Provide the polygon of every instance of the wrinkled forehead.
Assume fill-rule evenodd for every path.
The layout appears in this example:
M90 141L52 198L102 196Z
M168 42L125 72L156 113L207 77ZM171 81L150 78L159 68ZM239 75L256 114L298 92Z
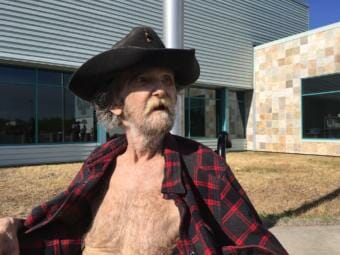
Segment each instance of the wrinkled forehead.
M143 75L147 76L158 75L158 74L169 75L173 77L174 81L175 81L174 71L168 68L162 67L137 67L135 68L131 68L118 74L113 82L114 86L113 85L114 90L113 93L117 97L121 98L126 96L126 93L136 89L132 84L133 80L139 76L143 76Z
M124 80L130 80L139 75L151 75L164 74L168 74L174 76L174 71L169 68L161 67L138 67L134 68L131 68L121 73L121 79Z
M142 68L132 68L121 73L117 82L119 83L119 89L118 89L120 92L133 89L134 87L135 82L137 78L143 76L149 78L155 77L163 75L168 75L173 77L175 83L175 80L174 73L171 69L162 67L152 67L144 68L146 67Z

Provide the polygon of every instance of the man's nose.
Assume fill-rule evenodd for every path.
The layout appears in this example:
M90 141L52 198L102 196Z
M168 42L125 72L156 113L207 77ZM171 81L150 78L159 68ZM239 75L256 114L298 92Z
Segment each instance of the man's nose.
M163 84L162 80L159 79L155 81L154 82L153 86L154 85L152 93L154 96L163 97L166 95L166 91L164 83Z
M164 90L165 89L159 88L158 88L154 90L152 94L154 95L152 96L157 96L161 98L165 97L166 93Z

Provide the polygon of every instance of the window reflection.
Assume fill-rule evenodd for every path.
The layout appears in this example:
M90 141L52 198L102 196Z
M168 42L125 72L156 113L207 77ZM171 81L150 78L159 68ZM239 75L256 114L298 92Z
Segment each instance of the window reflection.
M14 84L18 85L29 84L34 84L36 78L34 69L19 67L14 67L4 66L0 65L0 83L3 84Z
M61 88L55 87L47 87L39 86L38 89L38 142L43 143L62 142L62 99Z
M2 84L0 87L0 144L25 144L34 142L34 137L35 131L34 127L35 119L35 94L34 87L28 86L18 86L6 85Z
M37 77L37 81L39 85L48 85L61 86L62 84L62 74L61 72L46 70L39 70L38 73Z
M302 104L303 138L316 139L340 139L340 74L333 74L331 75L309 78L302 80Z
M79 98L74 96L71 92L65 89L65 119L64 123L65 129L65 141L72 142L83 142L96 141L96 130L93 119L94 119L94 113L93 108L91 104Z
M218 90L213 89L197 88L190 88L186 90L185 103L185 135L189 137L199 137L214 138L216 137L221 125L220 106L220 101L218 97Z
M323 138L340 139L340 93L335 93L333 94L327 94L321 95L307 96L303 98L303 138Z
M68 88L68 86L72 76L72 73L63 73L62 82L63 82L63 86L67 88Z
M229 91L228 94L229 116L229 132L232 138L245 138L245 92L241 91Z
M73 95L68 89L68 83L73 73L40 69L28 68L0 65L0 144L20 144L43 143L84 142L96 142L96 122L93 107L88 103Z

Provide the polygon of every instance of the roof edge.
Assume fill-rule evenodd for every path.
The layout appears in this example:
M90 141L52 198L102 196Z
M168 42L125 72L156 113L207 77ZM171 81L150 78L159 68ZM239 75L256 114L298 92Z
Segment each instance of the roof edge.
M302 37L311 35L315 33L332 29L339 28L340 28L340 21L335 23L334 23L324 26L310 30L300 33L286 37L273 41L259 45L254 47L254 50L257 50L269 47L274 45L283 43L300 38Z
M293 1L306 7L309 8L309 4L307 4L305 0L290 0Z

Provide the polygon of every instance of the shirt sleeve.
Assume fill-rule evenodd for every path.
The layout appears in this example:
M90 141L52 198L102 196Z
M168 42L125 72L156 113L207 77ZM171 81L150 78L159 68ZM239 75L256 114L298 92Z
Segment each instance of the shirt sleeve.
M81 193L81 185L89 174L89 171L86 162L85 162L66 190L60 193L49 201L45 202L40 205L35 207L25 220L23 228L18 233L20 250L20 254L30 255L43 254L57 254L62 250L64 254L80 254L81 240L76 234L73 238L72 233L81 229L79 226L83 225L85 212L87 212L84 207L79 206L78 204L82 205L77 199L77 203L70 203L70 199L76 199ZM61 213L61 208L63 205L68 213ZM72 225L68 225L67 222L72 222ZM73 191L73 197L70 196ZM55 220L58 216L59 220ZM72 226L71 230L69 226Z
M277 239L264 227L255 209L251 203L245 192L233 174L228 165L225 165L225 168L220 179L220 198L221 202L220 217L221 226L225 234L236 244L232 246L226 246L222 248L224 254L277 254L281 255L288 254Z

